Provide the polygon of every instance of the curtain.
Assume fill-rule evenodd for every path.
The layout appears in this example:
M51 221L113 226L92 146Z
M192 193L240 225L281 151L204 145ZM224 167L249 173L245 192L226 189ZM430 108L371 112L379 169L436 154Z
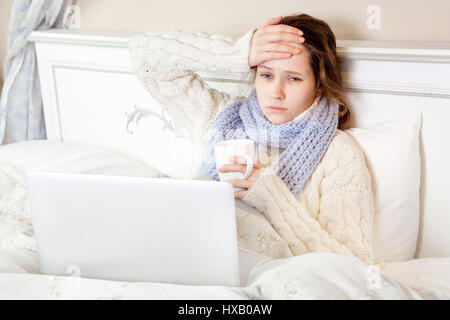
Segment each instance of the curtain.
M46 139L46 134L36 57L34 43L27 42L27 38L33 30L56 28L64 28L68 7L72 4L72 0L15 0L13 3L8 27L7 54L3 64L4 70L4 82L0 100L0 144L5 144L27 140Z

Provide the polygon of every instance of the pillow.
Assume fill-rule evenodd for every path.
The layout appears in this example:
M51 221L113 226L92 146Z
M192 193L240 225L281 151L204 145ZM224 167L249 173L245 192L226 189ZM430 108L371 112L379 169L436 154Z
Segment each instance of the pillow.
M366 156L367 164L372 177L372 181L375 200L375 210L373 234L372 240L374 255L374 263L402 261L406 261L414 258L418 238L420 218L420 200L421 168L419 138L422 121L422 116L420 111L395 120L374 123L362 128L353 128L345 130L356 142Z
M163 175L157 169L121 152L101 147L77 143L42 140L33 140L14 143L0 146L0 161L12 164L17 168L24 172L28 170L46 171L78 173L116 175L135 176L158 177Z

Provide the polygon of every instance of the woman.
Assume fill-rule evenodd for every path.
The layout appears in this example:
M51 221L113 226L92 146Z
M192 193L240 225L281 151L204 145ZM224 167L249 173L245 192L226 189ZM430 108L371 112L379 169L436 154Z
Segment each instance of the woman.
M233 159L234 163L216 169L214 163L213 142L225 139L245 137L255 140L259 146L270 145L270 163L257 162L248 180L236 179L227 181L235 187L246 188L235 193L238 225L239 245L275 258L282 258L310 252L325 251L353 255L370 265L373 261L371 237L374 206L370 175L363 154L349 136L343 131L350 118L350 113L344 100L334 34L325 22L305 14L272 19L262 26L251 30L236 40L227 37L199 32L181 31L143 34L134 37L130 43L132 61L139 78L149 92L171 116L177 129L189 131L200 145L206 145L203 160L198 172L203 177L218 180L217 171L246 171L238 156ZM195 71L224 72L239 72L254 79L255 88L248 97L238 97L210 88L196 75Z

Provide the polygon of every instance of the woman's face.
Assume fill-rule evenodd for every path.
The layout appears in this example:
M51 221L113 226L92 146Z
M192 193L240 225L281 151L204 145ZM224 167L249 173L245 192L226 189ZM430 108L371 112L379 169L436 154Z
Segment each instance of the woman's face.
M261 109L266 118L273 124L282 124L293 120L310 106L312 105L316 96L315 88L316 84L313 72L309 62L309 52L304 50L297 54L293 55L289 58L285 59L279 59L267 61L257 66L255 86L258 102ZM270 107L279 107L284 109L273 109Z

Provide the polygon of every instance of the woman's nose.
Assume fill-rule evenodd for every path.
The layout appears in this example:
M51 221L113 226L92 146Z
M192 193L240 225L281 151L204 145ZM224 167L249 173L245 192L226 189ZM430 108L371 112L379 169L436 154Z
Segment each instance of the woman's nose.
M279 85L275 85L272 91L271 97L276 100L280 100L284 99L284 93L282 89Z

